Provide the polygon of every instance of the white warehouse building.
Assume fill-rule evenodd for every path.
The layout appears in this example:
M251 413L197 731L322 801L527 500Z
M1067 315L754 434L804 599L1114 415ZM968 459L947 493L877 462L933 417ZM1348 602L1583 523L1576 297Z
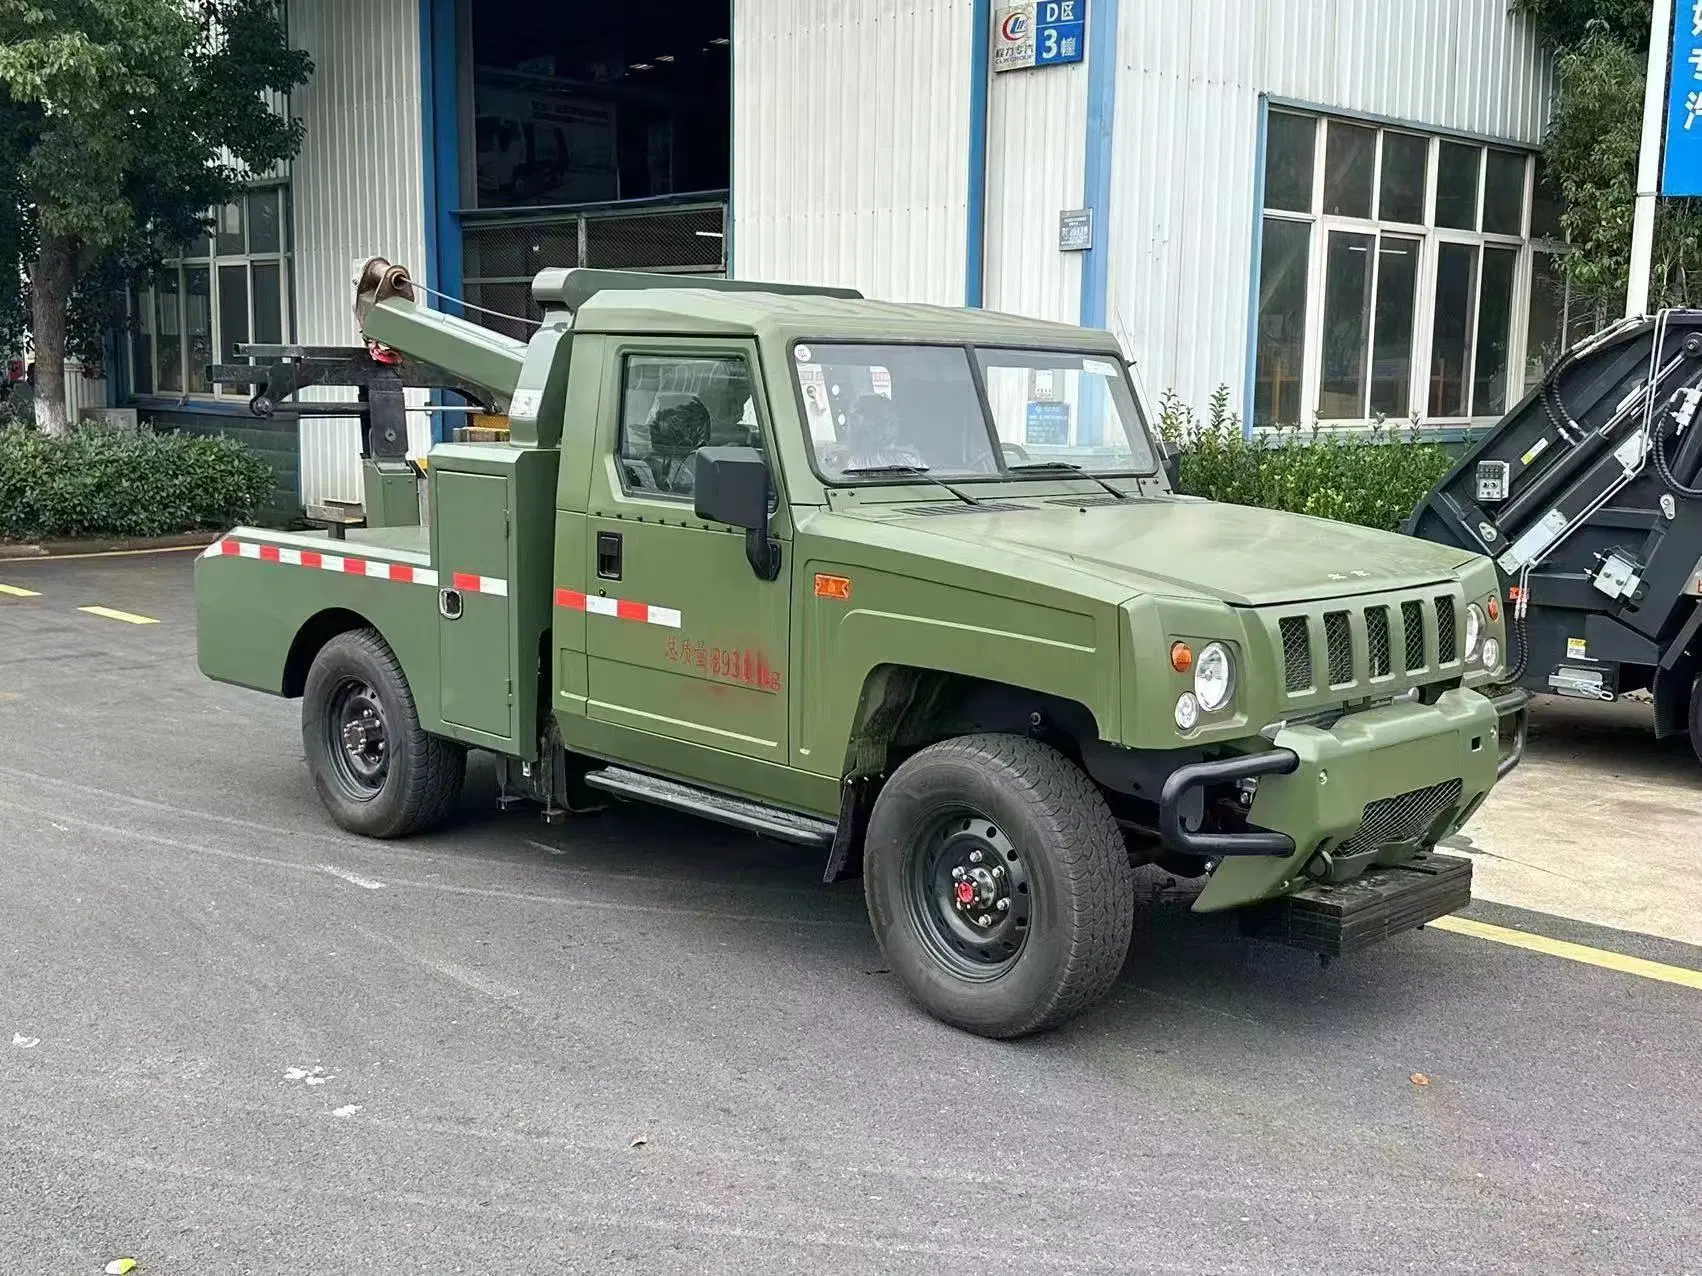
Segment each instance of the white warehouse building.
M269 450L302 500L358 499L357 429L344 421L255 422L241 393L209 386L204 366L244 341L354 342L351 273L355 259L379 254L409 265L442 305L521 336L532 313L526 284L540 268L575 264L848 285L883 299L979 306L1112 329L1136 364L1149 396L1171 390L1198 407L1221 385L1252 424L1415 418L1443 430L1479 427L1508 408L1589 316L1569 314L1555 282L1554 207L1542 197L1535 157L1551 110L1552 65L1531 24L1500 0L788 0L553 0L287 0L292 41L312 54L317 70L289 107L307 126L303 150L284 176L219 212L217 231L138 301L135 330L112 371L115 396L170 424L238 430ZM422 451L454 421L419 412L411 442Z

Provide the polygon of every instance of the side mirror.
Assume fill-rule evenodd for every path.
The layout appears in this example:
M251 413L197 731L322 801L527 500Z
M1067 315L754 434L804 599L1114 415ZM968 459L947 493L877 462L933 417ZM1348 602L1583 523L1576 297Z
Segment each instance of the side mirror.
M1169 486L1172 492L1180 492L1180 480L1181 452L1167 449L1163 458L1162 467Z
M770 477L767 462L759 449L745 446L702 447L695 453L694 512L699 519L746 529L747 560L760 579L773 580L780 574L780 545L769 536Z

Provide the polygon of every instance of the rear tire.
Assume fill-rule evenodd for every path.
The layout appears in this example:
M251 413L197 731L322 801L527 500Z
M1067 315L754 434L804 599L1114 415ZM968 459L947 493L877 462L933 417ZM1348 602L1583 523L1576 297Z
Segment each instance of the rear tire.
M871 815L865 849L865 892L873 929L889 963L913 998L938 1019L981 1036L1010 1039L1056 1027L1077 1015L1110 991L1127 957L1134 912L1134 880L1123 837L1102 795L1081 770L1045 744L1015 735L978 735L949 740L924 749L901 765L884 787Z
M423 731L404 673L393 652L376 631L367 628L337 635L320 650L307 675L303 699L302 724L304 750L316 790L330 815L345 830L376 838L397 838L429 830L443 821L464 786L466 748Z

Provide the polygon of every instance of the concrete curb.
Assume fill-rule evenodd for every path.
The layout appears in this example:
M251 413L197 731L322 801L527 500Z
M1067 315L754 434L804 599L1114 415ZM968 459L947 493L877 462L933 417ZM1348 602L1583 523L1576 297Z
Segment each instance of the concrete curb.
M0 561L100 554L128 553L202 547L218 539L221 532L196 532L156 538L96 539L45 542L30 544L0 543Z

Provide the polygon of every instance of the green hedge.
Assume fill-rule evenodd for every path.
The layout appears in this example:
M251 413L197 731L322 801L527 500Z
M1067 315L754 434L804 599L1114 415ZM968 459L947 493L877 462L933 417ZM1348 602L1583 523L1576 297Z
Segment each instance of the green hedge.
M65 438L49 438L26 426L0 426L0 539L27 540L81 537L152 537L202 529L223 529L249 518L271 496L276 480L271 466L241 445L228 439L83 426Z
M1171 391L1161 401L1160 433L1171 448L1180 452L1181 489L1184 493L1227 502L1295 512L1387 530L1396 530L1454 463L1441 444L1424 440L1413 427L1397 430L1381 423L1367 430L1348 433L1290 427L1245 439L1239 418L1229 410L1228 388L1218 389L1203 421Z

